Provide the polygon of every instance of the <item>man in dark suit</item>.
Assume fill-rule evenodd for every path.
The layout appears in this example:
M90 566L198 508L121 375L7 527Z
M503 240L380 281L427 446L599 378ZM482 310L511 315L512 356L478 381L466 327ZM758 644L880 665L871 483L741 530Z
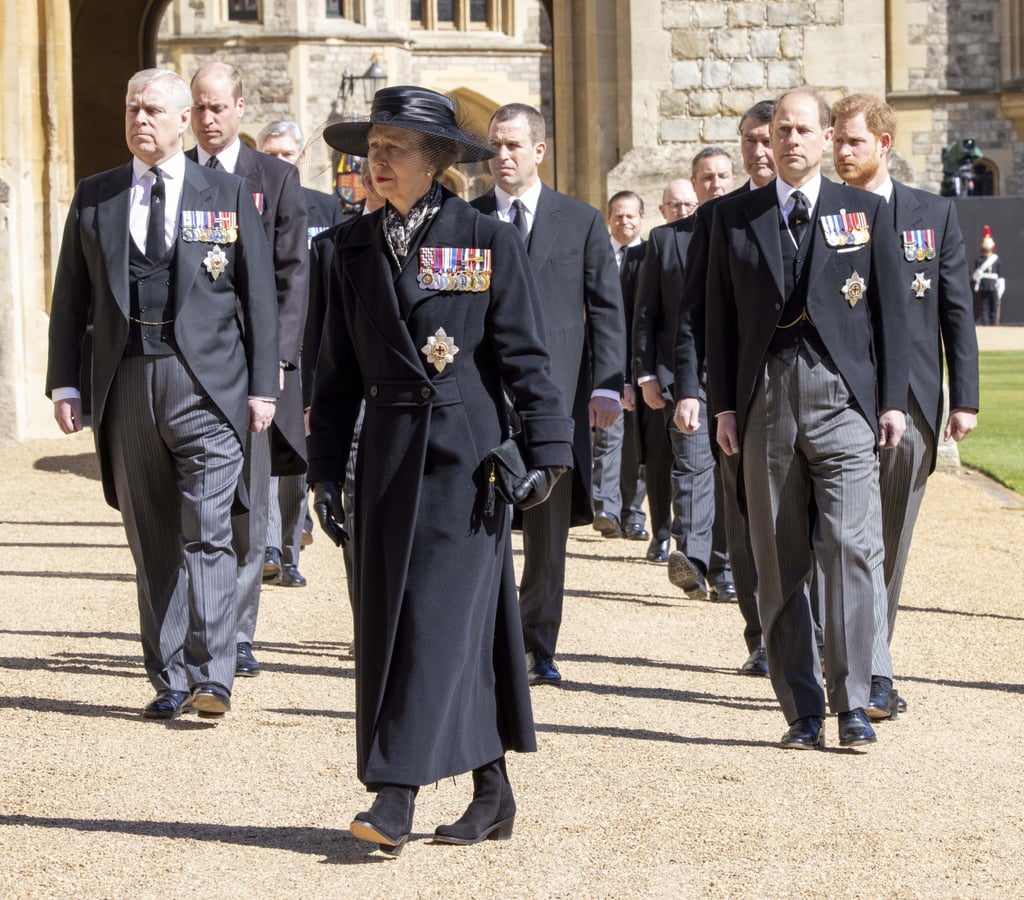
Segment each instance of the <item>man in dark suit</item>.
M896 182L889 176L888 163L895 133L896 113L885 101L864 93L844 97L832 107L834 163L838 174L849 184L885 197L892 215L901 257L898 284L906 303L910 366L907 429L898 447L881 455L880 479L886 594L877 614L869 717L882 720L899 712L899 699L894 687L890 649L911 538L930 472L934 471L939 437L960 441L976 428L979 403L978 354L969 275L963 240L952 201ZM949 374L949 415L943 424L943 363Z
M640 276L633 330L634 369L647 407L662 418L662 427L670 444L669 469L662 468L661 458L649 466L648 483L670 485L672 509L671 534L677 547L667 554L669 580L693 599L708 599L707 582L710 578L712 592L723 601L736 599L726 548L724 520L718 521L715 498L716 490L715 464L707 431L683 434L673 422L674 352L678 310L681 302L686 255L695 219L690 216L652 230ZM706 147L696 154L691 165L691 180L699 205L725 194L733 188L733 162L726 151L718 147ZM704 405L703 385L699 394Z
M758 601L772 683L790 727L782 738L783 747L805 749L820 746L826 699L806 587L816 558L824 573L825 660L830 708L838 713L840 746L861 747L877 739L864 710L869 701L876 600L884 590L877 452L897 446L905 428L908 342L898 256L884 203L869 193L830 182L820 174L822 152L831 135L829 106L810 88L784 93L775 106L771 135L778 179L764 188L721 200L714 209L707 288L706 356L711 405L716 410L718 445L729 455L741 452L742 482L758 579Z
M192 131L199 145L189 155L202 165L224 169L246 178L252 186L254 200L261 215L272 261L277 292L281 393L274 424L267 434L250 436L241 481L249 496L248 513L235 517L233 543L238 561L239 596L236 675L251 677L259 674L260 667L252 652L265 557L271 475L293 475L305 472L305 435L298 364L307 302L308 247L306 210L296 167L247 147L237 136L245 107L240 76L234 68L219 61L203 65L192 78Z
M647 491L643 469L642 407L638 408L632 374L627 364L622 404L623 413L610 428L595 428L593 446L593 484L594 528L606 537L621 537L639 541L648 540L650 535L645 526L646 515L643 506ZM618 269L624 304L627 350L630 342L635 290L638 272L644 253L644 241L641 235L644 213L642 197L631 191L620 191L610 198L606 215L611 245Z
M236 567L231 545L231 509L242 461L245 433L263 433L270 425L278 392L276 305L263 233L251 197L252 187L236 176L202 169L182 154L182 137L189 120L190 97L187 84L174 72L149 68L129 80L126 102L126 139L134 161L80 182L67 220L53 292L46 389L62 432L81 430L81 346L90 318L93 324L91 375L94 430L106 501L121 512L136 569L141 634L146 672L158 694L142 713L148 718L171 719L195 707L202 715L218 716L229 710L235 667Z
M540 181L538 169L546 150L544 119L537 110L522 103L502 106L490 118L489 140L497 155L489 161L496 188L473 203L480 210L513 224L523 237L542 303L546 344L551 357L553 380L562 393L565 412L575 419L573 476L560 479L547 502L523 513L524 568L520 586L520 605L531 684L559 684L561 677L554 660L563 604L566 544L569 526L590 524L593 518L591 495L591 427L608 428L619 415L625 368L625 329L621 289L603 218L597 210L548 188Z
M701 392L706 390L705 359L705 292L711 223L717 198L712 198L697 209L687 253L680 311L676 318L674 394L676 402L675 425L684 434L694 434L706 422L714 421L714 410L702 411ZM749 655L739 669L742 674L766 677L768 669L756 599L756 578L746 519L742 512L737 491L738 477L738 458L717 452L717 443L712 443L711 450L716 453L716 486L721 485L721 492L716 494L716 515L724 518L730 564L739 607L745 623L744 636ZM736 189L737 194L763 187L775 179L775 169L770 140L770 125L774 101L760 101L742 116L738 127L743 165L749 179L748 183Z
M268 513L267 538L262 576L263 582L288 587L304 587L308 582L298 569L299 556L303 543L304 526L307 520L307 494L304 474L271 477ZM284 119L269 123L257 135L256 144L259 151L297 167L301 162L304 142L301 128L295 121ZM337 196L302 186L307 212L307 248L312 252L313 238L342 221L341 205Z

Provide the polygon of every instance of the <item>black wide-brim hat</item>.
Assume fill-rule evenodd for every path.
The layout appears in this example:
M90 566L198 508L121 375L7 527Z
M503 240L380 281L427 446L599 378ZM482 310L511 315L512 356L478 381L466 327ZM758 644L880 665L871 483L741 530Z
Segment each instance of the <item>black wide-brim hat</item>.
M368 133L373 125L384 125L408 130L451 141L459 151L457 162L481 162L494 156L495 152L482 135L473 134L451 98L438 92L415 86L396 86L382 88L375 93L369 116L358 120L338 122L327 126L322 133L327 144L343 153L364 157L368 157Z

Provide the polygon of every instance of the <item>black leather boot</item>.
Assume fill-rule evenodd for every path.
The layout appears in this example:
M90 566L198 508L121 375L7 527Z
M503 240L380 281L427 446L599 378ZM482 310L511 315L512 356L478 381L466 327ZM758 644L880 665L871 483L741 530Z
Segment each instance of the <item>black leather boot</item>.
M435 831L435 841L464 845L475 844L486 839L507 840L511 838L516 810L515 802L507 775L504 756L482 767L473 770L474 793L472 801L463 816L453 824L439 826Z
M382 785L370 810L356 814L349 831L358 839L378 844L380 850L392 856L399 856L411 833L415 803L418 787L405 785Z

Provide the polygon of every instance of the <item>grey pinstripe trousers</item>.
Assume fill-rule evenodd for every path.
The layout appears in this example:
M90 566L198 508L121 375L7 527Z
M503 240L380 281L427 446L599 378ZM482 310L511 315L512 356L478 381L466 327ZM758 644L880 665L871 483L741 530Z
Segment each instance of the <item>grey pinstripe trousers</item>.
M772 683L787 721L825 714L825 696L806 583L817 558L823 571L825 651L829 705L835 713L865 707L869 701L872 652L874 643L876 598L884 591L876 435L856 406L842 377L828 357L814 363L803 348L791 365L769 354L754 394L743 437L742 461L752 546L758 579L758 604Z
M929 474L929 463L935 453L935 438L924 414L911 390L908 400L907 430L897 448L884 450L880 453L880 483L886 593L876 611L876 635L872 674L893 679L893 670L890 649L906 565L916 520L920 510Z
M307 513L307 493L305 475L272 476L269 486L267 531L266 546L280 549L282 564L298 566L303 529Z
M245 481L249 497L249 510L244 514L232 517L231 522L233 534L232 543L237 559L237 642L253 642L262 587L262 575L267 539L268 510L270 494L271 466L269 430L256 434L248 433L241 476Z
M116 492L136 570L141 637L146 671L154 689L186 690L194 684L212 682L231 690L235 666L235 612L237 585L235 557L231 545L230 511L243 454L237 435L177 356L128 356L121 361L108 398L105 429Z

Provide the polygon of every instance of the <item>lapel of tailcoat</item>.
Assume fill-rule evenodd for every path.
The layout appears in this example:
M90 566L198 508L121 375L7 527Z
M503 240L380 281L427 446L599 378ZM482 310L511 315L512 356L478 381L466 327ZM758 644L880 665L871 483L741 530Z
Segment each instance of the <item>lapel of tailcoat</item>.
M104 186L98 203L96 227L102 248L110 291L126 320L130 314L129 263L129 245L131 240L129 221L132 173L132 165L129 163L111 174L110 180Z

